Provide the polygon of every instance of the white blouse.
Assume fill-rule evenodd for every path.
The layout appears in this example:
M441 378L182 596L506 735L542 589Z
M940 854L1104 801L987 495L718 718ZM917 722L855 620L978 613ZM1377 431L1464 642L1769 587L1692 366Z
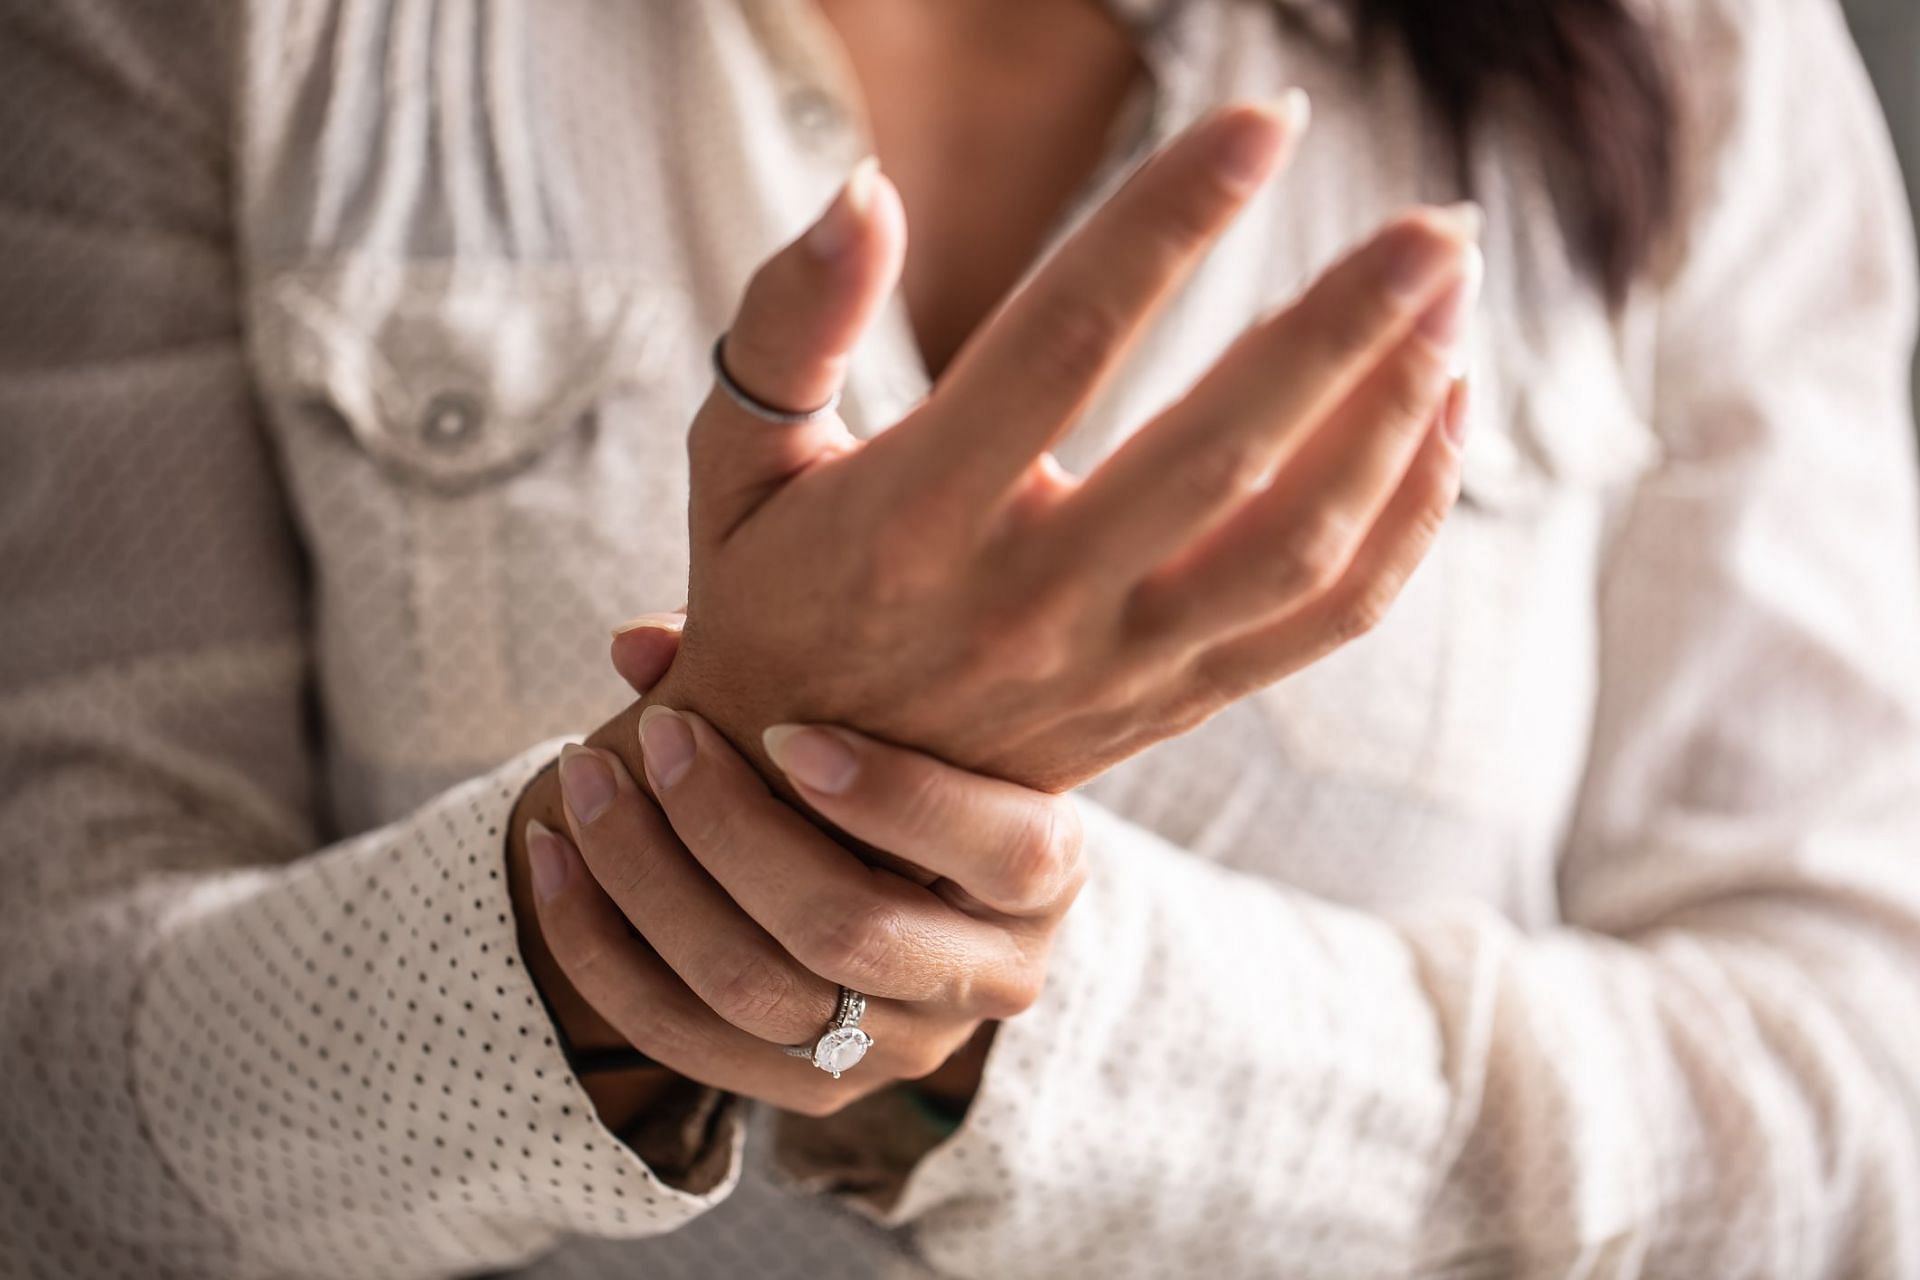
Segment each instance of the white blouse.
M520 963L502 871L502 825L530 774L628 699L604 656L609 623L684 598L684 427L708 383L703 354L754 265L813 216L867 145L854 83L828 28L799 0L0 0L0 1277L432 1277L529 1267L531 1276L1920 1276L1920 514L1904 381L1915 271L1889 148L1841 21L1829 0L1657 0L1686 96L1686 239L1615 317L1567 259L1542 183L1510 130L1489 132L1473 163L1490 262L1464 502L1386 625L1348 649L1100 779L1084 792L1095 878L1063 930L1045 997L1002 1028L965 1124L927 1155L888 1166L886 1096L826 1123L780 1121L734 1099L694 1114L689 1165L655 1171L597 1122ZM1201 372L1230 337L1395 208L1459 195L1441 138L1401 64L1357 70L1342 0L1192 0L1127 7L1153 74L1069 227L1150 148L1215 103L1305 86L1318 113L1297 165L1237 225L1061 453L1082 469ZM858 354L846 407L856 431L879 431L925 391L925 377L898 307Z

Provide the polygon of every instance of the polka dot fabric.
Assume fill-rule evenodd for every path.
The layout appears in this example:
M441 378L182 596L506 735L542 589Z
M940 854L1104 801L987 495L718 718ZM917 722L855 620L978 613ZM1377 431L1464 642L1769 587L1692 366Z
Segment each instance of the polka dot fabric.
M562 1229L615 1237L670 1231L726 1194L685 1195L656 1181L626 1147L602 1128L555 1044L554 1030L518 959L501 863L501 818L527 780L558 751L554 742L437 800L377 837L349 842L275 877L239 876L195 889L162 924L133 1028L141 1064L169 1064L164 1072L136 1069L136 1098L157 1142L201 1205L253 1254L287 1268L314 1256L333 1256L350 1274L399 1275L493 1265L530 1255ZM725 1118L717 1142L736 1142L740 1125Z
M812 1120L708 1095L677 1184L597 1123L524 974L502 877L503 826L526 779L628 696L604 660L606 624L684 598L685 421L706 390L705 353L755 263L810 218L865 149L858 96L818 15L788 0L613 5L587 0L0 0L0 1196L0 1277L863 1277L1920 1276L1920 526L1904 380L1914 266L1883 133L1827 0L1662 0L1687 92L1687 243L1614 318L1571 269L1548 196L1505 121L1473 162L1489 220L1464 503L1383 627L1333 657L1097 780L1083 796L1094 879L1063 930L1040 1004L1003 1025L965 1124L943 1140L899 1093ZM1150 71L1107 165L1061 222L1064 233L1155 144L1218 101L1307 87L1317 118L1288 178L1265 193L1141 340L1134 360L1058 451L1084 470L1193 379L1235 333L1392 209L1461 193L1402 66L1356 69L1345 0L1114 0ZM886 315L853 361L844 411L858 434L880 431L929 390L899 315Z

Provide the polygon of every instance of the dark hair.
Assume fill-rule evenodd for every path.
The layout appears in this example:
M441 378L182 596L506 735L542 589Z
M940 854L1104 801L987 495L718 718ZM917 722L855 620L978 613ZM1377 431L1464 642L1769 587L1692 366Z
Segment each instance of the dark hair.
M1475 129L1495 112L1530 121L1570 248L1613 303L1619 303L1668 230L1675 211L1677 105L1656 33L1618 0L1354 0L1363 47L1377 50L1385 38L1402 44L1428 98L1451 132L1464 160Z

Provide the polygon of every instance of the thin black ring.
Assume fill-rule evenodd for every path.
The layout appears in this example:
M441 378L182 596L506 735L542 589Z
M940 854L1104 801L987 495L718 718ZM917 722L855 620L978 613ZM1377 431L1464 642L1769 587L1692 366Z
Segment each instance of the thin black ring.
M717 384L741 408L754 416L779 425L799 425L815 421L833 412L840 402L840 394L837 390L825 403L815 409L799 412L782 409L759 400L736 381L726 367L723 351L728 333L722 332L712 347L711 360Z

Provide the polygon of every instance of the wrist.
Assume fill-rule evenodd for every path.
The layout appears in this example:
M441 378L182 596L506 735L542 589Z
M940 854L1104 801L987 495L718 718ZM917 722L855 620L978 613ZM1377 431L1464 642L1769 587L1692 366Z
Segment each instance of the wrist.
M528 821L536 819L557 830L565 830L555 768L548 766L524 789L510 817L506 845L507 880L521 954L529 976L553 1023L555 1039L573 1067L579 1058L631 1048L625 1040L574 988L550 953L539 927L524 836ZM627 1130L674 1088L681 1078L660 1066L640 1066L629 1069L578 1073L583 1087L593 1102L602 1124L618 1133Z

